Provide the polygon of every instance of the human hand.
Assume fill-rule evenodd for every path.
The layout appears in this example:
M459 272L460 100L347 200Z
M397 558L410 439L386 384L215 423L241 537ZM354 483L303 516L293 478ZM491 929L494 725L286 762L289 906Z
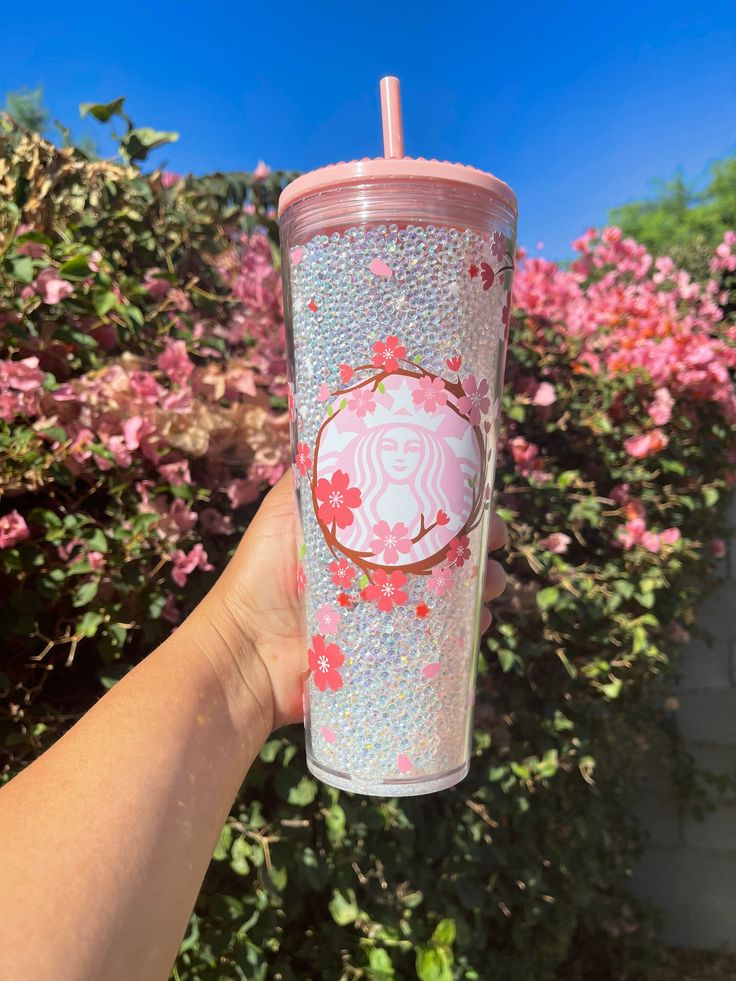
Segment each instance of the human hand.
M303 716L302 689L307 672L307 641L302 603L297 591L297 552L300 540L293 502L292 475L286 474L265 498L226 570L204 603L212 620L228 620L236 628L235 635L242 651L231 651L234 660L251 665L254 654L265 668L270 692L273 727L300 720ZM506 585L506 575L500 563L488 557L485 576L484 603L501 595ZM491 518L488 547L492 552L507 544L506 524L494 513ZM484 633L491 624L491 612L484 606L480 628ZM262 684L257 666L248 673L248 683ZM265 705L268 701L269 692L260 694Z

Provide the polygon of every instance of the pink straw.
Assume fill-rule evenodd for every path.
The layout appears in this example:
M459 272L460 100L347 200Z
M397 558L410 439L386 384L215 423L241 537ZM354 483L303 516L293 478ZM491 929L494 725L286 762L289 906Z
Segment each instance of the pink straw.
M400 158L404 157L402 121L400 97L400 85L398 77L386 76L380 80L380 90L384 147L384 158Z

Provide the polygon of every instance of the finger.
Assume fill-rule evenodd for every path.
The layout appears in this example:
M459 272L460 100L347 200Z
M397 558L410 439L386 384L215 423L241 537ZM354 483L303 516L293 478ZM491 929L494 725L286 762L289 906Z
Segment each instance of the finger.
M482 610L481 615L480 626L481 634L484 634L489 628L491 624L492 620L492 616L488 608L484 606Z
M491 551L502 548L506 545L508 538L507 525L495 512L492 512L489 530L488 550Z
M506 587L507 577L505 571L501 565L494 560L489 559L487 563L483 595L484 602L487 602L501 595Z

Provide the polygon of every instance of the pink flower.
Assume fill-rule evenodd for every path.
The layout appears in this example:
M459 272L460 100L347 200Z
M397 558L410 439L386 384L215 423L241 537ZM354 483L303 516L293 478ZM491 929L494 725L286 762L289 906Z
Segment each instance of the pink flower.
M0 549L11 547L22 541L26 540L30 537L30 533L24 517L15 509L0 517Z
M442 566L435 566L432 570L430 579L428 583L428 589L434 592L437 596L441 596L452 586L453 578L453 574L452 570L448 565Z
M727 549L725 541L721 538L713 538L708 543L708 550L713 557L717 559L721 559L725 557L727 553ZM0 548L2 544L0 540Z
M448 546L447 561L450 566L454 565L459 568L463 566L466 561L468 561L471 555L471 550L469 546L469 537L460 535L452 539Z
M496 257L499 262L503 262L507 251L507 243L506 236L502 233L498 232L494 232L491 247L491 254Z
M482 287L484 291L488 291L493 286L495 279L495 274L491 266L485 262L481 262L481 275Z
M480 425L481 416L490 410L490 400L488 396L489 386L488 380L483 378L477 383L474 375L468 375L461 384L465 395L458 399L459 410L468 416L471 425Z
M395 371L398 367L399 360L405 358L406 354L406 348L400 344L398 337L394 335L389 335L384 342L379 341L374 344L372 349L374 353L372 360L374 366L383 368L387 371Z
M540 544L549 551L556 554L563 554L567 552L570 543L572 539L567 534L556 532L540 540Z
M637 459L641 459L666 447L669 441L667 436L658 429L655 429L637 436L630 437L624 441L624 449L632 456Z
M173 625L180 623L181 615L176 606L176 602L172 593L167 593L166 601L161 611L160 617Z
M204 532L215 535L230 535L234 533L235 529L231 515L223 514L215 508L210 507L202 510L199 515L200 525Z
M412 393L413 402L417 405L423 407L426 412L431 413L435 412L438 406L446 404L448 396L444 384L440 378L431 378L428 376L423 376L419 381Z
M272 169L260 159L253 173L252 177L254 181L262 181L270 175Z
M210 571L214 568L208 561L208 556L202 544L197 542L192 548L188 554L178 548L172 555L172 564L171 576L176 585L184 587L188 577L194 570Z
M295 459L295 464L302 476L306 476L311 468L312 466L312 462L309 445L305 443L297 443L297 453Z
M649 551L656 554L660 550L661 542L660 536L656 533L649 531L645 531L641 537L641 544Z
M446 359L446 364L449 370L452 371L457 372L460 368L462 364L462 356L457 355L450 358Z
M437 513L436 518L436 524L439 526L446 526L449 522L449 517L444 510L440 509Z
M318 391L318 398L320 402L325 402L330 398L331 392L330 388L328 384L324 382L320 384Z
M191 477L189 469L189 464L187 460L181 460L176 462L166 463L159 466L159 472L163 479L172 486L191 485Z
M52 305L57 304L74 292L73 287L70 283L60 277L57 270L53 267L46 267L37 277L35 284L36 291L45 304Z
M406 554L411 550L411 540L407 526L403 523L399 522L392 527L383 519L373 527L374 540L369 544L376 557L383 553L383 560L386 565L395 565L399 560L399 553Z
M679 529L675 528L668 528L660 534L660 539L663 544L669 545L673 545L680 540L681 536Z
M258 499L261 492L260 487L260 481L247 478L234 478L227 485L225 489L228 498L233 509L253 502Z
M623 529L619 529L617 537L623 546L628 550L641 541L646 531L646 525L643 518L633 518L626 523Z
M103 570L105 566L105 557L103 553L98 551L90 551L86 553L86 558L93 572L99 572Z
M168 340L163 352L157 358L157 367L164 372L171 381L184 385L192 374L194 367L187 353L185 341L181 340Z
M325 637L315 634L312 638L312 643L308 651L308 663L313 673L314 681L319 691L325 691L328 687L333 691L337 691L343 687L342 677L338 669L343 665L345 659L339 647L335 643L325 644Z
M91 272L96 273L99 271L102 258L102 253L98 250L93 250L87 258L88 266Z
M355 576L355 570L345 558L338 561L336 560L329 564L329 570L332 575L332 581L334 585L343 589L349 589Z
M468 270L469 277L472 279L477 278L479 270L477 265L474 263L472 263Z
M20 392L34 392L43 384L44 374L39 368L39 361L37 357L30 357L16 361L8 360L0 363L0 383Z
M341 380L344 384L348 384L352 378L354 373L354 369L350 365L346 364L341 364L339 367L339 371Z
M145 271L142 285L154 299L162 299L168 294L172 287L170 282L163 276L160 269L152 268Z
M539 406L548 406L553 404L556 400L556 394L554 386L547 382L541 382L536 391L532 400L532 404Z
M349 486L350 482L349 475L338 469L330 479L322 478L318 480L316 488L316 496L321 503L318 510L318 517L328 526L335 522L339 528L345 528L351 525L354 520L353 510L357 509L362 503L361 493L358 488Z
M359 388L350 394L348 401L348 408L357 414L358 417L362 418L375 410L376 404L373 392L366 388Z
M323 634L328 634L333 635L337 633L339 628L340 616L338 611L328 603L324 603L317 609L316 617L319 627Z
M228 368L225 377L225 397L232 400L244 395L256 398L257 392L255 381L255 372L250 368L238 365ZM290 410L293 414L293 394L287 386L287 398L291 395Z
M401 571L394 571L388 574L385 570L379 569L374 574L373 582L366 587L363 592L366 599L372 602L376 602L377 608L383 612L391 612L394 607L404 605L408 597L407 593L400 589L407 583L407 578Z
M171 171L163 171L160 178L161 184L164 189L170 189L178 184L182 179L181 175Z
M650 405L648 411L655 425L660 426L666 425L670 421L672 408L674 401L668 389L663 387L655 390L655 399Z
M296 579L297 593L299 595L303 594L306 589L307 583L306 573L302 562L297 563Z

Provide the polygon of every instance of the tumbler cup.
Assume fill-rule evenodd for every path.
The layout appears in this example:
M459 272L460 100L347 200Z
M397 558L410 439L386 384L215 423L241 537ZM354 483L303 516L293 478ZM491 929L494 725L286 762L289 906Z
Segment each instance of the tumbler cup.
M328 166L301 176L283 191L279 204L289 367L289 403L296 498L302 532L297 577L305 601L309 671L304 692L308 768L325 783L342 789L377 795L411 795L437 791L461 781L469 767L482 594L500 401L509 323L517 208L513 191L492 175L463 165L403 157L397 78L381 80L385 157Z

